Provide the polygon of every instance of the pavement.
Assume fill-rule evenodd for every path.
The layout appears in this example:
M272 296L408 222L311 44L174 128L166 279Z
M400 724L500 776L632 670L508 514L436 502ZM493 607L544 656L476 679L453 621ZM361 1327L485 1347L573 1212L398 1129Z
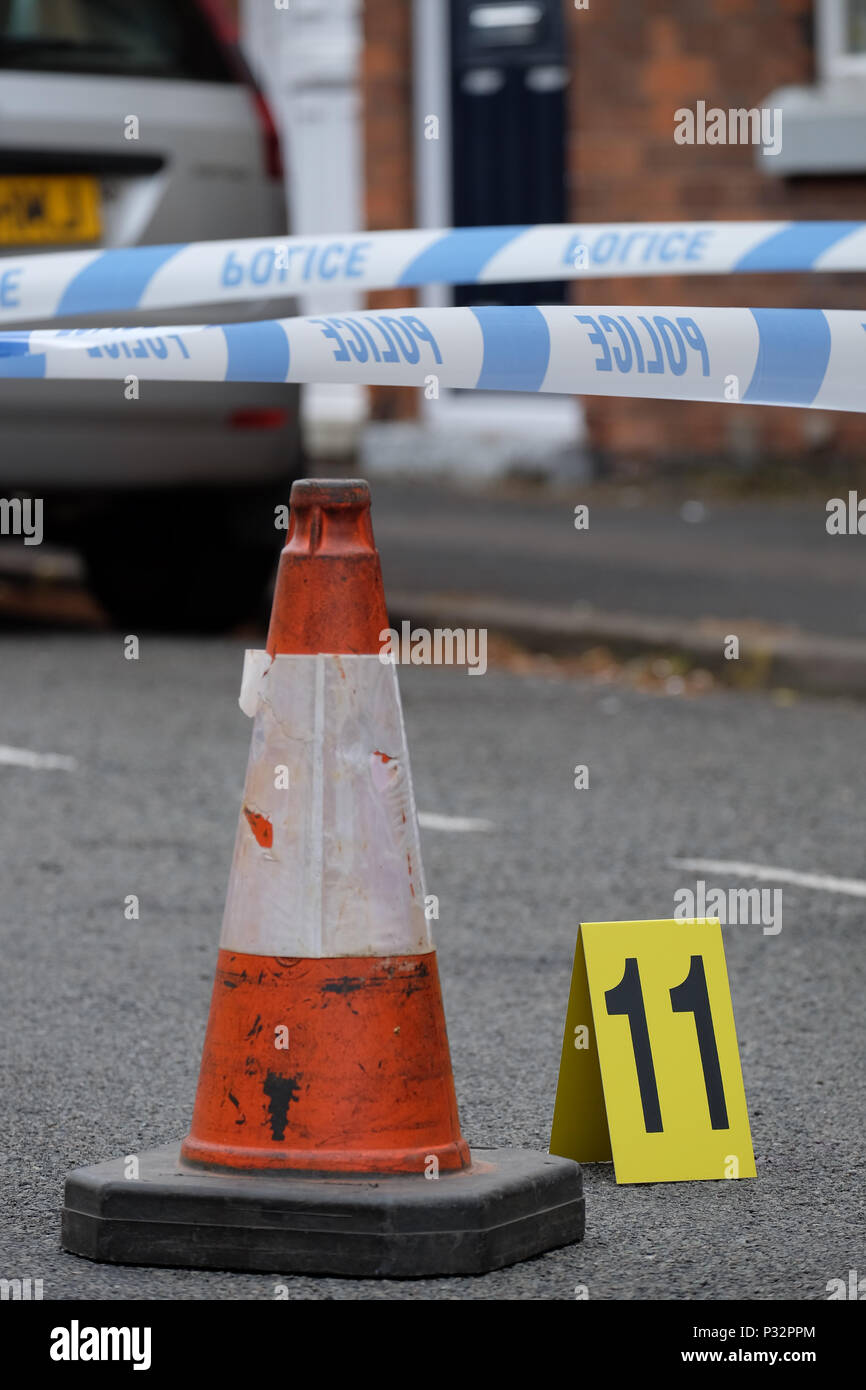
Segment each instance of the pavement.
M22 631L3 634L0 745L74 758L75 767L0 766L5 813L0 823L4 1125L1 1144L0 1276L43 1278L45 1299L267 1300L283 1282L293 1300L571 1300L584 1284L591 1300L827 1299L827 1282L866 1268L863 1237L864 990L863 898L785 884L783 930L774 937L751 925L725 928L725 943L758 1171L758 1180L617 1186L607 1165L586 1168L587 1228L584 1242L480 1278L380 1282L100 1266L61 1252L58 1237L64 1175L73 1167L171 1142L187 1132L251 728L237 707L243 644L238 640L188 642L143 638L139 661L126 661L119 633ZM400 675L419 810L489 821L488 831L422 830L427 888L441 898L437 938L463 1131L472 1144L547 1148L577 923L673 915L675 890L695 882L672 859L742 860L851 879L864 877L862 769L866 708L855 702L712 690L694 698L545 673L404 668ZM590 768L589 790L572 787L577 762ZM140 896L140 920L123 917L128 894ZM713 887L741 886L741 880L706 874Z

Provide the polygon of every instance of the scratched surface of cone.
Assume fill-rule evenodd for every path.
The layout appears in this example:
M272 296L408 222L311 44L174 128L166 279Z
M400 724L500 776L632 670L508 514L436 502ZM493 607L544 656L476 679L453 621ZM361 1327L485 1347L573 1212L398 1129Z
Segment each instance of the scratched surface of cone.
M415 808L395 667L379 660L380 634L388 623L365 483L312 481L294 484L289 536L281 558L266 652L248 653L240 702L255 722L228 891L217 971L191 1130L180 1151L187 1162L226 1168L363 1173L423 1172L433 1157L444 1171L469 1166L469 1151L460 1134L436 961L424 910L424 885Z

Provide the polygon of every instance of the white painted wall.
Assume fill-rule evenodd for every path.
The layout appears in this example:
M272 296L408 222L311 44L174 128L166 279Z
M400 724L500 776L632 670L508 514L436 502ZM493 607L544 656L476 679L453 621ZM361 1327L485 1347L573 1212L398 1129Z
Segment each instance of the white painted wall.
M285 8L278 8L279 0L241 0L241 34L246 54L267 96L282 138L292 230L296 235L355 231L364 227L363 164L360 76L362 41L362 0L289 0ZM362 386L318 385L304 388L304 415L308 447L314 455L340 454L354 448L367 413L367 393ZM335 310L333 296L304 296L299 310L309 314ZM359 296L341 293L338 309L358 308Z

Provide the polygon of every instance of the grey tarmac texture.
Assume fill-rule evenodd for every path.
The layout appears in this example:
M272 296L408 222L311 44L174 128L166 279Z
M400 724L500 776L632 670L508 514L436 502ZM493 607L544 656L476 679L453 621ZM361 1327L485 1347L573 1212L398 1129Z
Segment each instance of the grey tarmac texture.
M140 662L125 661L121 635L76 637L5 637L0 648L0 743L76 756L75 773L1 767L0 896L3 1099L0 1277L41 1277L49 1299L273 1299L281 1282L294 1300L571 1300L579 1284L595 1299L826 1299L826 1282L866 1268L863 1229L864 900L785 886L783 931L774 938L749 925L724 930L759 1177L753 1181L617 1187L608 1166L586 1168L587 1232L585 1242L487 1276L446 1280L360 1281L96 1266L59 1250L62 1181L70 1168L160 1145L185 1134L191 1111L251 727L237 706L243 645L143 638ZM463 1131L472 1144L547 1148L577 922L672 916L675 890L695 880L667 865L672 856L743 860L864 878L862 767L866 710L843 702L806 700L781 708L770 697L720 693L689 701L550 678L403 668L401 680L418 805L422 810L490 819L490 833L422 832L428 890L441 898L437 938ZM590 765L590 790L573 790L574 764ZM124 898L139 895L140 921L124 920Z
M374 486L374 524L388 598L400 593L486 597L571 608L574 612L600 615L626 613L649 619L688 620L717 619L728 624L763 622L832 638L863 638L866 633L866 578L858 535L828 535L826 499L840 490L794 499L724 501L708 495L700 524L684 521L681 502L637 493L627 506L628 490L599 497L588 487L566 497L532 492L518 497L465 491L429 483L377 480ZM574 531L573 503L589 505L589 529ZM695 482L695 499L702 496L700 482Z

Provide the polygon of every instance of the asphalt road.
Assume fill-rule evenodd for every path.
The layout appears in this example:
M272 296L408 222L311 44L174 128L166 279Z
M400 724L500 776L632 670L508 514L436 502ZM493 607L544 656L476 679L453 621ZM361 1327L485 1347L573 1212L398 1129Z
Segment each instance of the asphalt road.
M0 639L0 744L75 757L74 770L0 766L4 813L0 822L3 1104L0 1276L41 1278L50 1299L270 1299L283 1281L294 1299L572 1299L579 1283L596 1299L825 1299L827 1282L866 1268L863 1234L864 899L785 886L783 931L776 937L743 925L725 930L726 948L758 1169L757 1181L617 1187L607 1166L588 1167L586 1241L486 1277L386 1283L99 1266L63 1253L58 1240L62 1182L69 1168L169 1142L187 1132L251 726L237 708L242 644L143 640L139 662L125 661L120 635L12 634ZM686 875L668 865L672 856L742 859L848 877L864 875L862 758L866 710L855 705L716 692L691 700L550 677L408 669L401 676L419 809L490 820L489 832L422 831L428 889L441 897L438 943L463 1131L472 1144L547 1147L576 926L582 920L669 916ZM573 790L573 767L589 764L590 790ZM124 898L140 895L140 921L124 920Z
M758 621L838 638L866 636L866 567L863 563L863 535L827 535L826 500L840 493L838 486L794 500L728 500L712 495L696 481L690 497L665 498L658 493L623 485L596 495L588 488L559 498L527 492L518 497L462 491L437 484L376 480L373 486L373 517L387 592L499 597L597 610L686 619L716 618L729 622ZM574 505L584 500L590 506L588 530L574 531Z
M829 536L826 530L826 497L847 492L838 485L796 497L786 495L776 499L724 498L696 479L689 492L621 485L558 494L524 489L468 490L443 482L374 479L372 515L387 594L506 599L573 610L690 620L716 619L733 626L746 622L793 628L827 637L866 637L866 572L863 535ZM85 590L83 564L75 551L23 546L14 539L0 541L0 617L94 626L105 619ZM588 530L574 531L574 505L582 500L590 506Z

